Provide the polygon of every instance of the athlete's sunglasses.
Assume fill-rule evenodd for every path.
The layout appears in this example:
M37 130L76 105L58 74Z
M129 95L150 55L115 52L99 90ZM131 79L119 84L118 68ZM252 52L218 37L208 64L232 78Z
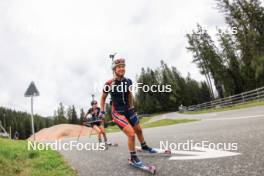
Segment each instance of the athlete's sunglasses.
M114 64L125 64L125 59L121 58L120 59L114 60Z

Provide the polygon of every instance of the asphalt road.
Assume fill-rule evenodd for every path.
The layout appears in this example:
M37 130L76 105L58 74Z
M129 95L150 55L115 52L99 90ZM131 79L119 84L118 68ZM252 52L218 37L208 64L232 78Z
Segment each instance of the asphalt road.
M150 146L159 147L161 141L169 141L169 143L174 143L185 142L188 140L192 140L196 142L207 141L214 143L238 143L238 151L241 155L219 158L196 160L168 160L168 157L162 156L143 156L139 157L146 163L154 164L157 168L157 175L177 175L181 176L185 175L196 176L204 175L213 176L217 175L232 176L248 176L255 175L264 176L264 106L261 106L252 108L199 115L184 115L176 113L171 113L155 117L156 121L163 118L197 118L202 120L195 122L148 129L144 129L145 139ZM127 141L126 136L122 133L114 133L108 135L110 141L119 143L119 147L111 147L105 151L79 151L75 150L69 151L60 151L69 162L78 172L80 176L96 175L98 176L103 175L120 176L129 175L133 176L138 175L150 175L147 173L136 169L128 165L127 160L129 156L127 148ZM86 137L81 138L80 143L96 142L96 136L90 138ZM63 142L69 142L70 138Z

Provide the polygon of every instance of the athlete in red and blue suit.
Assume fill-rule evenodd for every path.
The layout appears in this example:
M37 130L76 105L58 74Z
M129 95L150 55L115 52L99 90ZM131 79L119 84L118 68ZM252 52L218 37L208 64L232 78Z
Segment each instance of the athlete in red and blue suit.
M142 149L152 153L152 152L156 152L146 144L142 131L142 129L139 123L139 119L134 111L133 102L133 96L131 91L130 86L132 86L132 81L129 79L124 77L125 73L125 60L122 58L119 59L115 60L114 59L112 67L114 75L114 78L106 82L102 95L101 100L101 116L105 115L105 102L109 93L111 95L112 103L112 116L113 120L119 127L128 137L128 148L130 152L131 156L131 161L135 164L139 165L143 163L138 159L136 154L135 147L135 134L141 144Z

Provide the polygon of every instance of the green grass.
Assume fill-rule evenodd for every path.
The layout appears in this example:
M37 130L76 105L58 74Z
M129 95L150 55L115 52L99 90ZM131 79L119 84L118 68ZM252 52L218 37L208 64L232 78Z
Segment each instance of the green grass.
M190 122L197 121L197 119L165 119L149 123L145 123L147 122L151 119L153 118L150 117L140 118L140 123L142 128L150 128L162 126L172 125L180 123L185 123ZM109 133L114 132L118 132L122 130L118 129L120 128L115 125L116 126L108 126L110 127L106 128L106 132Z
M153 113L148 116L151 117L161 115L168 113L169 112L156 112L158 113Z
M235 105L230 107L218 108L204 109L206 110L196 111L185 112L182 114L201 114L206 113L217 112L221 112L225 111L234 110L246 108L260 106L264 105L264 101L251 101L253 102L244 103L246 104Z
M109 127L105 129L106 133L112 133L121 131L119 127L116 125L112 126L109 126Z
M36 151L28 150L28 146L27 141L20 141L22 140L17 141L6 139L0 138L0 175L7 176L15 176L13 175L22 176L66 176L64 175L71 176L76 176L77 174L65 161L59 153L55 151L51 150L45 150L41 151L37 150Z
M146 123L141 126L144 128L150 128L162 126L175 125L173 124L185 123L190 122L197 121L197 119L165 119L161 120L149 123Z
M119 127L116 125L112 126L110 126L104 130L106 130L106 133L110 133L117 132L121 131ZM152 118L148 117L144 117L140 119L140 123L141 125L150 120Z
M140 119L140 123L141 125L147 122L153 118L151 117L144 117Z

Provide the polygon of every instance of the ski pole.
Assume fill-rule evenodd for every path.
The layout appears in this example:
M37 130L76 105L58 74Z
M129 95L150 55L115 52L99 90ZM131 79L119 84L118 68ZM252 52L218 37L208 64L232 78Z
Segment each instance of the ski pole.
M82 132L85 125L82 125L82 126L79 133L77 140L78 142L80 137L80 136Z
M89 134L89 138L90 138L94 129L92 127Z

